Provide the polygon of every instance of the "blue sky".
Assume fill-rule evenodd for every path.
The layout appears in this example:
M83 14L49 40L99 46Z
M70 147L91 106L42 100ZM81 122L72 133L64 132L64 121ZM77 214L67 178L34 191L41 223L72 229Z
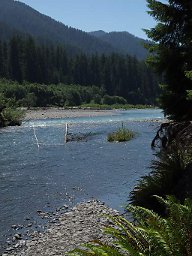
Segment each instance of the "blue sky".
M149 28L153 27L155 23L153 19L145 12L147 11L146 0L20 0L20 2L23 2L44 14L45 14L69 26L80 29L84 31L88 31L103 30L107 32L114 31L127 31L137 36L142 38L146 38L145 34L142 30L142 28Z

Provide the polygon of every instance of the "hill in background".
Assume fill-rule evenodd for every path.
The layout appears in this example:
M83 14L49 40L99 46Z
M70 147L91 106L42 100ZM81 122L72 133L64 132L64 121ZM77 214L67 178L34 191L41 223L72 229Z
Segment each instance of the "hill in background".
M107 43L103 42L97 38L93 37L85 32L67 26L47 16L42 14L30 7L23 3L17 1L9 0L0 0L0 19L1 27L6 26L10 32L10 30L20 33L28 34L45 43L49 42L57 44L64 44L65 46L69 46L74 47L75 51L79 50L89 54L97 52L100 53L111 53L115 50ZM4 32L4 37L10 37L11 33L8 32L6 35Z
M144 40L133 35L127 32L113 32L107 33L101 30L97 31L91 32L89 34L98 38L104 42L109 44L115 49L121 53L124 54L126 54L137 57L138 59L142 60L146 58L148 53L144 46L148 41Z
M132 55L130 56L135 56L140 60L145 58L147 53L142 44L143 40L133 36L127 32L115 32L107 33L103 31L99 31L88 33L82 31L65 25L47 16L42 14L25 4L14 0L0 0L0 26L1 32L0 39L10 39L15 34L20 34L22 35L27 34L33 36L37 40L44 43L60 44L65 46L68 51L72 54L75 54L81 52L88 54L98 53L99 54L110 54L113 52Z

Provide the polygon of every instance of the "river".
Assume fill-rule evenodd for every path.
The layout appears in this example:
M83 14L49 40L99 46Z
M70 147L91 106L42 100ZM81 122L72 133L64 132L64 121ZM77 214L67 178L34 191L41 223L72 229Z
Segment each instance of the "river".
M0 245L3 247L7 238L12 236L15 232L10 226L17 224L27 226L29 221L35 223L33 227L37 227L42 224L37 214L37 210L48 211L53 211L57 208L65 204L71 206L83 200L87 200L93 197L105 202L110 206L122 211L127 202L129 193L133 188L140 177L148 173L151 160L153 159L153 152L150 147L151 141L160 123L150 121L150 119L162 119L163 115L159 109L151 110L140 110L120 111L114 116L87 117L66 119L60 119L38 120L26 122L20 127L9 127L0 131L0 150L1 154L0 163ZM120 126L123 120L124 126L136 132L136 137L129 142L123 143L107 143L107 133L114 131ZM87 141L64 143L65 122L69 123L69 131L74 134L81 133L90 133L91 135Z

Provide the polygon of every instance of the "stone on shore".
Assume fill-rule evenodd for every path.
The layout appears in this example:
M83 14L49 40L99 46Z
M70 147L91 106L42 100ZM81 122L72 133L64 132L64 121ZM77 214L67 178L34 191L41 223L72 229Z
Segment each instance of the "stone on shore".
M65 253L73 249L82 244L96 239L101 238L106 241L110 241L110 237L104 234L103 233L103 227L109 224L109 221L105 215L116 215L119 213L117 211L107 207L102 203L96 200L93 200L86 203L81 203L76 206L69 212L62 214L59 218L59 222L50 226L44 233L36 233L31 240L26 241L26 245L19 251L12 251L6 255L19 256L53 256L66 255Z

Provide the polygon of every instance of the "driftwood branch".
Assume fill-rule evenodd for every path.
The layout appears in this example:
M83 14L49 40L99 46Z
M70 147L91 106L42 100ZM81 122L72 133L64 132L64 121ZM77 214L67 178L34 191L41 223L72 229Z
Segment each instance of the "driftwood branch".
M158 130L151 144L151 147L154 148L158 146L162 148L167 148L171 143L174 140L178 141L180 144L185 145L191 145L192 143L192 122L188 121L189 122L175 122L163 123Z

